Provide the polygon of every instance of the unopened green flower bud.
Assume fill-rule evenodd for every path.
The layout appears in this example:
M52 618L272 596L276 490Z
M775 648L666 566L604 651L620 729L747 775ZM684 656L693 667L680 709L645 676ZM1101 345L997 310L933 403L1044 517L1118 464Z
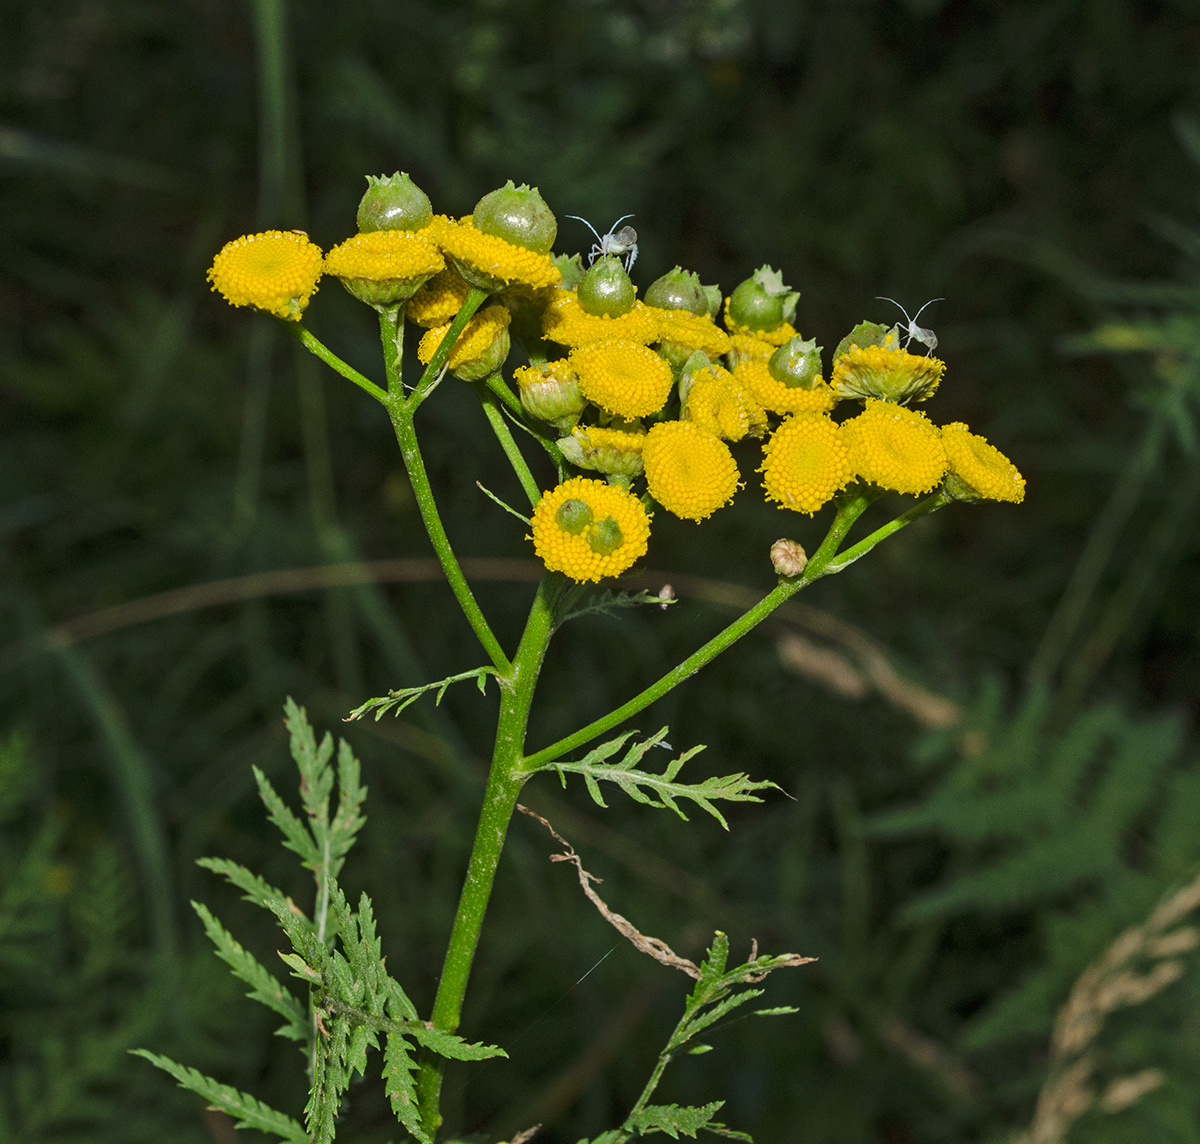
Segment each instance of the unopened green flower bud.
M734 323L751 331L769 332L793 320L800 292L791 290L783 283L781 273L765 265L734 289L730 298L728 314Z
M477 230L539 254L548 254L553 245L557 232L556 218L537 190L524 184L517 188L510 179L504 186L482 197L475 207L472 221Z
M575 425L570 436L559 438L557 444L566 459L577 467L602 473L613 483L628 486L632 480L643 472L642 450L646 435L639 427L619 428Z
M577 423L587 403L580 391L575 373L567 366L566 358L545 364L519 367L513 371L523 408L532 416L555 427L559 433L568 433Z
M572 535L579 535L593 523L593 513L589 506L579 498L571 498L564 501L558 509L556 515L556 521L560 528Z
M768 370L772 378L789 388L811 389L821 378L821 348L816 345L815 340L806 340L798 335L775 350L768 362Z
M677 266L673 270L656 280L646 291L645 304L663 309L679 309L703 316L714 317L720 307L721 293L719 286L702 286L697 274Z
M357 213L357 223L359 233L384 230L418 230L428 226L432 219L432 209L429 197L415 185L406 173L397 172L390 176L366 176L369 187L360 202Z
M619 317L631 311L636 300L636 290L620 259L614 256L606 256L593 263L583 274L576 291L580 305L585 312L594 316Z
M603 556L609 555L618 549L624 541L623 533L615 518L609 516L593 525L588 534L588 547L597 554Z

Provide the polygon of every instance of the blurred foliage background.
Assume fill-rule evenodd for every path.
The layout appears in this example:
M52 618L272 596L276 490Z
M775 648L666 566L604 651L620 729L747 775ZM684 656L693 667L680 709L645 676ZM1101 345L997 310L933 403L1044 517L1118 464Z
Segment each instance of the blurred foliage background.
M560 251L589 246L583 225L635 213L641 288L678 262L728 290L766 261L802 292L796 325L829 349L857 320L895 317L881 293L926 310L949 368L933 419L967 421L1013 458L1030 482L1024 506L954 507L905 531L648 713L680 749L707 742L700 764L776 780L790 796L731 815L732 833L539 782L526 798L576 844L611 906L692 957L720 927L736 944L820 955L817 965L771 980L767 1003L799 1006L796 1017L730 1025L708 1055L673 1066L663 1099L728 1099L723 1118L766 1142L1002 1141L1029 1123L1038 1093L1066 1067L1050 1031L1082 970L1200 868L1200 780L1194 726L1200 683L1195 402L1200 390L1200 25L1194 3L1110 0L415 0L340 4L0 0L0 409L0 624L0 1136L17 1141L231 1141L231 1127L126 1051L147 1044L295 1113L305 1090L302 1062L222 970L185 903L202 898L264 960L279 943L267 924L193 863L207 853L241 860L303 898L308 881L281 853L254 798L251 763L291 788L280 710L289 693L329 728L364 698L471 667L479 656L445 589L419 564L394 564L352 587L257 573L429 555L385 418L350 386L293 353L267 318L230 310L205 290L204 269L224 240L265 226L301 227L326 249L352 232L364 174L407 170L440 210L459 214L507 178L538 185L560 218ZM678 1012L681 982L622 943L588 905L534 823L517 821L499 880L462 1032L506 1046L512 1059L449 1074L450 1126L492 1141L541 1120L548 1144L598 1133L621 1119ZM365 761L370 820L343 880L375 897L390 969L428 1005L481 790L492 700L468 689L384 723L343 728ZM606 710L689 650L772 579L766 549L781 532L812 543L823 525L766 508L750 491L701 530L658 516L650 563L681 590L679 607L572 624L552 651L535 744ZM1200 1141L1200 976L1186 931L1139 962L1172 968L1087 1042L1093 1091L1073 1132L1091 1141ZM422 412L429 458L462 557L532 559L519 527L476 491L476 479L505 496L510 479L469 394L447 383ZM375 366L375 321L330 282L308 312L316 333L367 373ZM532 590L521 565L475 564L485 606L511 641ZM346 1139L395 1139L379 1088L365 1083L346 1107ZM1124 1105L1110 1082L1133 1075L1153 1091Z

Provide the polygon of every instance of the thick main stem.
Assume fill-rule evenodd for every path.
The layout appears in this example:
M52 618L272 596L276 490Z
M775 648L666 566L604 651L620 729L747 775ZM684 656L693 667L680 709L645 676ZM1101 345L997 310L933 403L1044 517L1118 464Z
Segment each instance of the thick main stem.
M458 1028L468 981L506 835L520 789L527 777L522 768L525 735L534 689L554 626L556 601L562 589L562 576L548 572L541 582L510 670L500 676L501 702L493 757L476 833L430 1019L435 1027L452 1033ZM440 1096L445 1059L427 1053L420 1066L417 1082L418 1101L424 1126L432 1135L441 1123Z

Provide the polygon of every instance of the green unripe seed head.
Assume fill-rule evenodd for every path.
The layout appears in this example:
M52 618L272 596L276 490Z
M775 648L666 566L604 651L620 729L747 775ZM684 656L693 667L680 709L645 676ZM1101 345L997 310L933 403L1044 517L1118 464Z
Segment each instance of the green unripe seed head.
M593 513L586 503L577 498L569 498L559 507L556 513L556 521L562 530L572 535L579 535L593 523Z
M702 286L697 274L677 267L657 280L646 290L645 303L658 308L683 310L702 316L714 317L721 303L721 292L719 286Z
M751 330L769 332L777 329L782 324L793 320L799 293L791 290L783 284L781 273L765 265L734 289L729 302L729 316L734 322Z
M593 263L583 274L576 289L579 302L584 311L594 316L619 317L631 311L636 300L636 291L620 259L614 256L606 256Z
M548 254L552 247L557 233L557 220L537 190L526 185L515 186L510 179L506 185L483 196L476 205L473 214L473 224L478 230L539 254Z
M357 213L357 225L360 232L387 230L418 230L428 226L432 219L432 211L430 199L412 181L406 173L397 172L390 176L367 176L368 188L360 202Z
M606 556L617 550L623 542L623 536L619 524L613 517L609 516L593 525L588 534L588 546L595 553L602 556Z
M768 362L768 370L772 378L789 388L811 389L821 376L821 349L812 339L806 340L797 335L774 351Z

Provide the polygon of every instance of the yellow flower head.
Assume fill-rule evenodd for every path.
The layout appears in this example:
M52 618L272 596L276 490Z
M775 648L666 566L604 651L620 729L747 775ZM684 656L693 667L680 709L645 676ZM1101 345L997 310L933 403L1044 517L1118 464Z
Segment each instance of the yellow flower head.
M691 351L701 351L712 359L730 352L731 347L730 337L707 315L698 315L686 310L649 307L650 312L656 320L659 328L658 340Z
M480 380L500 368L507 356L510 348L508 328L512 316L504 305L491 305L477 313L467 324L451 351L448 366L451 373L463 380L472 381ZM417 350L418 359L424 364L429 363L452 323L428 329L422 337Z
M740 383L732 373L717 364L697 371L691 375L683 410L683 418L727 440L738 441L748 435L761 436L767 428L766 413L760 403Z
M586 398L610 413L628 419L636 419L659 411L666 402L673 384L673 375L668 363L648 348L630 341L592 342L572 351L568 359L578 378L580 390Z
M903 493L917 494L929 491L942 479L947 467L947 459L938 430L922 413L882 400L868 399L863 413L841 425L840 431L856 476L882 488Z
M436 232L440 247L455 263L464 277L485 289L498 290L517 284L539 287L559 285L562 276L549 255L537 253L476 229L469 218L457 223L440 223L432 227Z
M900 348L893 331L883 345L853 346L834 362L831 385L838 398L875 398L895 402L923 401L935 392L945 371L945 363L937 358L912 354Z
M730 336L731 347L729 353L730 368L735 368L745 361L763 359L764 361L770 358L776 348L773 344L749 333L735 333Z
M226 244L217 255L206 275L214 288L233 306L251 305L285 319L298 322L323 273L321 250L302 232L268 231L238 238Z
M424 283L445 267L444 258L433 243L411 232L399 230L377 230L357 234L330 251L325 257L325 271L339 278L354 296L371 305L391 305L407 299Z
M724 322L727 330L733 335L749 336L759 340L765 341L771 346L777 348L796 336L797 332L791 324L785 321L780 324L776 329L768 331L752 329L740 324L729 316L730 298L726 298L724 306Z
M603 577L621 575L648 551L649 517L640 500L626 490L595 479L576 477L543 494L532 515L532 536L536 553L548 569L560 572L577 581L598 581Z
M1022 503L1025 492L1025 479L1003 453L987 442L984 437L971 433L965 423L953 423L942 427L941 437L948 461L947 489L960 499L973 500L982 499Z
M764 463L758 471L763 472L767 499L779 502L779 507L811 514L817 511L854 477L849 458L837 427L826 415L802 411L783 421L764 447Z
M589 314L583 309L574 291L559 288L543 313L544 337L559 344L574 347L597 341L621 340L645 345L658 339L658 325L653 316L654 311L636 300L631 310L617 317Z
M737 487L739 472L728 446L714 434L691 422L683 421L665 421L651 426L641 452L650 495L667 510L684 519L700 521L730 501Z
M418 325L428 328L448 324L462 307L470 287L454 267L448 267L434 275L408 301L405 312L406 316Z
M833 408L836 398L829 385L820 379L809 389L800 386L790 387L777 380L770 374L767 357L760 357L741 361L733 371L734 378L767 410L780 414L795 413L824 413Z

